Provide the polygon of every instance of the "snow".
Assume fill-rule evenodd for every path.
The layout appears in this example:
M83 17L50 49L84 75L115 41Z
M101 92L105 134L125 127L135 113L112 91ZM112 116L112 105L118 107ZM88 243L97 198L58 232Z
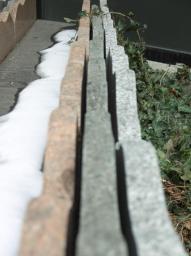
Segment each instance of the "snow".
M20 93L17 104L12 112L6 115L0 117L0 256L14 256L18 254L20 240L23 220L25 215L27 205L31 199L40 195L42 191L43 183L43 175L41 171L45 147L46 145L49 119L51 112L58 106L60 85L65 72L65 68L68 60L70 46L67 42L75 35L75 30L65 30L56 34L55 39L58 43L45 50L41 51L41 62L37 68L37 73L44 79L39 79L31 83Z

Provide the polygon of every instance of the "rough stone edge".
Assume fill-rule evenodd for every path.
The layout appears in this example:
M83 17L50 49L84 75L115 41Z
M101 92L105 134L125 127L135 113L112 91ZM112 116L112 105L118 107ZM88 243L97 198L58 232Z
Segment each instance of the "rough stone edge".
M114 141L111 123L111 117L109 113L103 109L99 110L99 106L96 110L86 112L85 123L85 134L83 144L83 157L82 164L84 169L82 173L81 205L80 220L80 232L77 239L76 255L81 256L96 255L105 255L116 256L114 255L128 256L128 247L121 232L120 221L117 200L118 202L116 186L116 165ZM99 183L98 187L94 185L95 189L103 190L100 195L100 191L95 191L94 202L97 195L99 199L101 195L105 194L106 198L112 198L112 203L107 206L111 207L109 213L105 210L106 205L100 200L97 200L97 208L94 203L92 208L96 208L97 215L88 209L90 197L88 201L88 191L87 187L92 188L94 181L93 177L99 179ZM107 152L106 145L110 151L110 160L109 164L110 168L107 168L108 161L101 162L101 167L93 166L91 162L96 163L100 153L99 149L100 145L99 139L94 140L98 135L100 130L106 134L98 136L104 143L104 138L106 138L106 142L105 151L107 156ZM111 172L110 179L111 183L108 181L106 175L103 180L100 175L100 169L105 170L107 169ZM88 176L92 182L92 187L87 181ZM92 154L93 150L98 149ZM95 138L90 139L93 135ZM95 171L97 167L99 171ZM111 166L113 163L113 169ZM106 202L111 199L107 199ZM96 221L98 222L96 226ZM108 157L105 158L108 160ZM92 173L89 171L92 170ZM112 220L113 224L111 225Z
M150 168L150 163L147 162L148 165L145 171L147 172L141 172L136 175L133 182L129 182L130 175L135 175L135 169L131 167L132 162L125 161L126 169L127 192L129 207L130 217L135 240L138 248L138 255L143 256L147 255L150 256L161 256L165 255L170 256L184 256L186 254L178 238L178 236L173 229L167 210L161 182L160 170L154 148L151 144L141 140L140 125L137 108L136 107L133 115L129 114L127 125L131 125L132 129L128 129L125 133L122 129L121 137L119 139L124 149L126 147L124 158L128 158L128 152L132 152L133 145L137 151L142 150L137 160L134 161L136 165L138 160L140 166L145 163L145 158L151 157L154 165L154 169ZM158 218L153 218L153 226L150 227L149 234L154 226L155 229L155 220L158 224L159 230L155 230L156 234L163 234L164 238L162 244L156 238L154 233L150 240L147 240L146 234L148 230L147 227L147 220L143 219L140 223L140 198L143 193L144 189L147 189L149 193L150 191L153 198L148 205L148 209L152 204L156 204L156 209L155 214L158 214ZM109 35L108 29L113 30L111 15L108 14L103 16L103 22L105 30L106 42L106 54L111 55L111 59L116 60L115 51L117 45L115 45L115 34L113 39L108 42L110 34ZM119 72L116 76L121 79L120 73L134 72L134 71L126 69L118 63L112 67L114 68L113 72L115 73ZM100 0L100 5L103 12L108 13L109 11L106 0ZM136 82L130 86L133 94L133 103L136 99ZM135 159L136 155L136 151L130 156ZM154 217L145 212L145 217ZM142 202L143 204L146 198L143 195ZM150 186L151 185L155 185L151 192ZM133 193L137 194L137 198L133 197ZM159 209L157 202L160 203L161 208ZM127 64L127 60L120 60ZM153 173L153 181L151 184L152 177L151 173ZM143 183L143 178L146 178L145 183ZM150 181L150 184L148 187L148 181ZM140 192L136 191L141 188ZM144 146L146 151L144 153ZM126 140L130 140L125 143ZM149 167L151 172L149 173ZM138 232L143 232L142 234ZM118 66L119 70L117 71ZM136 75L131 74L132 76ZM140 174L144 173L144 175Z
M116 83L116 107L117 115L118 135L119 141L123 140L124 138L128 139L141 140L141 129L139 120L138 116L137 105L136 84L135 75L134 71L129 69L129 62L128 57L125 53L124 48L117 44L117 37L116 30L113 26L113 21L110 14L108 14L109 10L105 5L103 6L101 0L100 2L102 11L104 12L103 21L105 31L106 51L106 55L107 59L111 61L112 74L114 75ZM128 96L131 94L131 97ZM120 78L123 77L123 79Z
M36 18L36 1L34 0L18 0L11 4L9 9L8 11L0 12L0 33L1 37L0 44L0 64L8 54L15 46L17 42L21 40L24 35L33 24L35 22ZM29 20L27 17L28 15L30 18Z
M32 200L29 205L27 210L25 222L23 227L22 240L19 256L31 256L33 255L38 256L44 255L55 256L62 256L66 254L69 221L71 208L73 203L74 183L74 178L76 159L77 124L77 117L75 113L69 114L61 109L57 109L52 113L49 128L48 142L45 155L44 174L44 187L43 192L40 197Z
M126 179L127 191L128 205L132 229L137 249L138 256L180 256L187 256L181 244L169 218L160 176L160 171L156 154L154 147L150 143L143 141L124 141L121 143L124 154L124 160L126 172Z
M74 186L73 188L76 156L76 141L80 130L81 120L80 112L81 106L82 87L85 65L85 58L88 59L89 51L89 43L90 21L88 17L82 17L79 23L78 36L78 40L71 45L70 55L64 78L61 87L59 108L53 112L49 123L48 144L46 150L44 166L44 183L43 194L29 204L24 225L20 250L20 255L37 256L43 255L56 256L66 255L67 238L69 221L69 215L73 204L73 200ZM82 10L90 11L90 0L84 0ZM59 143L63 140L62 145ZM75 77L73 75L75 71ZM65 165L63 162L65 159Z

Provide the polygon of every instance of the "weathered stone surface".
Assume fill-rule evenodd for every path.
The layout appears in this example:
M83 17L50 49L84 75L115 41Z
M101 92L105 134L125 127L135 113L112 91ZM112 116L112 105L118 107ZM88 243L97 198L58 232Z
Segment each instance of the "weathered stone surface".
M102 59L104 58L104 42L100 40L102 40L102 39L98 37L94 38L96 39L90 41L90 50L89 59L99 58Z
M44 168L44 187L43 194L38 198L33 200L29 205L24 226L23 233L21 251L20 255L37 256L45 255L56 256L65 255L66 251L69 222L69 215L73 204L74 184L74 174L76 166L76 152L77 130L77 117L76 113L68 113L59 109L54 111L51 117L48 138L48 143L45 155Z
M138 256L181 256L185 256L186 255L179 240L177 235L174 231L167 212L165 200L162 187L159 167L155 151L151 144L143 141L135 142L126 141L128 142L122 142L122 146L124 154L126 176L128 203L130 218L135 241L138 253Z
M140 124L138 116L137 97L136 92L136 84L135 75L133 71L132 70L128 70L128 72L126 68L123 69L122 63L121 66L121 70L119 69L117 70L116 75L116 103L117 117L118 133L118 137L119 141L120 141L126 138L126 139L131 140L140 140L141 138L141 131Z
M35 21L36 17L36 1L32 0L16 0L18 1L14 1L8 10L0 13L0 39L1 37L0 44L0 62L4 61L3 60L14 47L19 40L20 42L20 40L26 32L32 25Z
M69 112L69 113L65 110L58 109L52 113L50 121L49 131L48 142L45 154L44 167L44 193L49 193L55 196L67 198L72 201L73 200L74 186L74 174L76 162L76 153L77 131L77 114L74 112Z
M79 256L93 255L100 256L106 256L127 255L127 249L121 233L117 198L116 179L116 168L115 155L114 142L111 127L110 115L103 111L95 111L86 113L85 130L85 134L83 146L82 178L81 201L80 224L80 232L77 239L77 248L76 255Z
M123 68L127 70L129 69L129 63L128 56L125 54L124 47L117 45L115 45L115 46L111 48L110 46L110 54L112 57L112 69L113 73L117 72L117 70ZM136 89L136 86L135 87Z
M44 255L53 256L61 256L65 255L66 251L66 244L68 228L69 216L70 211L71 207L71 203L63 197L55 197L50 194L45 194L38 199L34 199L30 204L27 211L25 223L23 230L23 235L22 246L19 255L22 256L46 256Z
M110 13L104 16L105 21L104 22L105 35L106 45L106 51L107 63L109 63L112 72L114 79L116 94L116 110L117 118L118 136L119 142L125 138L131 140L141 140L141 130L139 121L138 116L137 104L136 87L135 73L131 70L129 70L129 65L128 56L126 55L123 47L117 45L117 38L116 31L113 27L113 22ZM109 11L107 7L101 7L105 14Z
M103 59L90 59L88 66L88 73L87 86L87 90L86 97L87 97L86 101L87 111L95 110L98 109L102 109L106 111L108 110L108 90L106 76L106 69L105 60Z
M100 37L102 42L104 41L104 37L102 21L102 17L99 15L93 15L92 20L93 37L93 38ZM99 10L98 6L94 5L92 7L92 12L95 13L99 12Z

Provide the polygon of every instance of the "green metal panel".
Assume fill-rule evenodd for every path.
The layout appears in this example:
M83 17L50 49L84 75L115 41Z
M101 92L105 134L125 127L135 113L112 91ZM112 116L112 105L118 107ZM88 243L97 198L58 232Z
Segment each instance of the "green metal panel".
M160 49L168 52L183 52L187 55L191 55L191 0L162 0L158 1L152 0L108 0L109 5L110 9L117 11L125 12L132 11L136 14L138 20L142 23L148 25L148 29L145 33L146 44L158 50Z
M37 0L38 10L38 17L43 19L59 21L63 21L63 17L67 17L76 18L81 9L83 0Z

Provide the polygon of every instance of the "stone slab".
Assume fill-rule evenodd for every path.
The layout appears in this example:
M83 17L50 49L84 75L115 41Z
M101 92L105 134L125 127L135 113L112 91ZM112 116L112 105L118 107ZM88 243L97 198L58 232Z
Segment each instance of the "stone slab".
M34 0L18 0L13 2L12 2L8 8L2 12L0 12L0 39L1 37L0 44L0 62L4 61L3 60L8 54L15 46L18 41L20 41L23 36L26 32L32 25L36 19L36 1Z
M99 58L103 59L104 57L104 41L102 41L102 38L96 37L95 39L90 41L90 50L89 59L98 58Z
M22 245L20 249L19 256L46 256L44 255L53 256L61 256L66 255L66 237L68 225L67 225L69 218L69 213L71 208L71 204L63 198L55 197L49 194L45 194L37 199L31 201L27 211L25 223L27 223L23 228L23 236Z
M137 250L137 255L140 256L182 256L186 256L186 254L173 227L167 212L166 204L162 186L158 162L154 148L150 143L143 141L135 142L123 141L122 146L124 154L124 158L126 174L126 183L128 187L127 191L129 214L130 214L131 226L133 232Z
M87 111L95 110L98 109L102 109L106 111L108 110L108 89L106 77L106 67L105 60L103 59L90 59L89 63L88 64L88 75L87 84L86 101Z
M120 68L116 72L116 103L117 117L118 133L118 137L119 141L120 141L126 138L126 139L131 140L140 140L141 138L141 129L139 120L138 115L137 99L136 88L136 83L134 71L123 68L123 64L122 64L118 67L122 67Z
M127 255L127 247L121 232L117 199L116 176L116 168L114 142L111 125L110 115L103 111L94 111L86 113L85 124L85 132L83 144L82 176L81 199L80 224L80 231L77 240L76 255L79 256L106 256Z
M39 198L35 199L29 204L23 229L22 239L19 256L39 256L43 255L56 256L61 256L66 255L67 242L67 238L69 226L70 213L73 204L74 190L74 182L76 163L77 122L77 117L76 113L67 113L67 111L62 111L61 109L57 109L52 113L50 121L48 137L48 142L45 154L44 167L44 187L42 195Z

